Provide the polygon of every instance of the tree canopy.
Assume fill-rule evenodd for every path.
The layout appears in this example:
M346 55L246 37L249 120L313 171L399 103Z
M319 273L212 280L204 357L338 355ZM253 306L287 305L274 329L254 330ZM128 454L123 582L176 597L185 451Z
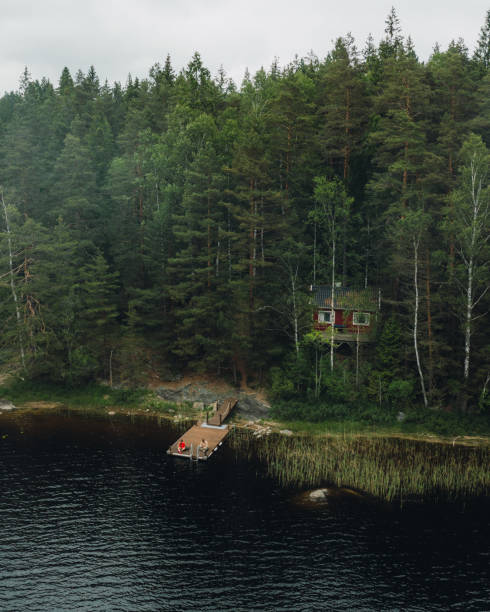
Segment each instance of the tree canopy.
M32 80L26 69L19 89L0 98L0 180L3 196L0 243L1 360L4 366L31 376L73 382L108 376L109 368L123 381L135 381L135 370L146 373L191 368L247 382L272 384L277 391L290 374L286 393L321 393L319 368L310 361L324 350L311 340L310 284L381 288L382 303L375 344L363 347L360 387L358 362L355 387L373 402L396 396L395 388L410 389L411 399L438 407L463 404L488 409L490 278L488 274L489 44L489 12L473 56L459 39L442 51L437 45L427 63L420 62L393 9L387 18L385 36L377 46L371 38L361 53L350 34L338 39L324 60L313 55L248 75L239 88L221 71L214 79L197 52L180 74L174 71L170 57L152 66L147 79L128 78L126 85L101 83L93 66L73 76L64 67L58 84ZM353 371L354 355L343 348L335 365L344 372ZM333 355L328 367L324 364L325 377L334 375Z

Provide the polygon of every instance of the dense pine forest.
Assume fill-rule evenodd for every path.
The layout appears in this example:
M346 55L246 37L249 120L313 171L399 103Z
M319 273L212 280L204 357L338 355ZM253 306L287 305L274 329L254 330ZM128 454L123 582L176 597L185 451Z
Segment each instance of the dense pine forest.
M28 379L78 384L97 379L133 385L191 370L223 377L238 384L266 386L278 402L322 402L334 409L356 404L367 410L403 410L416 405L445 410L489 413L490 407L489 259L490 10L473 53L458 39L442 50L437 44L428 60L422 63L393 10L387 18L385 36L378 44L370 38L361 50L350 35L337 39L326 59L309 56L246 75L239 87L222 72L213 78L198 54L177 74L169 58L150 67L148 79L128 78L126 85L101 83L94 68L72 75L65 67L57 84L32 79L26 68L18 90L0 98L0 308L2 369ZM332 369L329 342L313 331L311 286L332 283L347 287L380 289L381 303L374 343L336 347Z

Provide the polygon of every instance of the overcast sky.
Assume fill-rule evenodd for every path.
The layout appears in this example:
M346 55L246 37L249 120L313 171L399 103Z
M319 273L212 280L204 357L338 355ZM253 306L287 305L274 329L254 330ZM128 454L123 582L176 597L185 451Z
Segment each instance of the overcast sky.
M162 63L169 52L176 71L185 65L196 50L200 52L204 62L214 76L222 63L227 74L240 84L246 67L253 72L262 66L269 67L275 56L281 65L288 63L295 55L304 56L312 50L322 59L330 49L334 39L351 31L359 48L363 48L370 32L377 43L383 35L384 23L391 6L395 5L404 35L412 35L419 58L426 60L437 40L444 49L452 39L463 38L472 53L490 3L486 0L399 0L395 3L391 0L232 0L0 0L0 92L16 90L24 67L28 67L34 80L47 76L55 85L64 66L68 66L73 76L80 67L84 72L93 63L101 80L126 82L128 73L140 77L147 76L149 68L156 62Z

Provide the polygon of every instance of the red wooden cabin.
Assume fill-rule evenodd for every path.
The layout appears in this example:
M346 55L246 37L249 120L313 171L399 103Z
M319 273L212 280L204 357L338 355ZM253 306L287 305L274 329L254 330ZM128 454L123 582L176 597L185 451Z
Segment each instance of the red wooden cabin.
M333 306L332 302L332 286L311 286L315 307L314 316L314 329L330 336L332 321L334 325L334 340L339 341L350 342L355 341L368 342L373 340L375 323L380 306L380 291L374 288L360 289L345 287L335 287L333 293Z

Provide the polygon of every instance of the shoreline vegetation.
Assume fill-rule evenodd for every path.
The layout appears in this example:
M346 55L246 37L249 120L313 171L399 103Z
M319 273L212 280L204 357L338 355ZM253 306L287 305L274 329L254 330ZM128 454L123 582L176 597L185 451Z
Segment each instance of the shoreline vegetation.
M299 490L324 486L346 487L381 500L402 505L408 501L450 502L488 496L490 492L490 437L464 435L444 436L429 432L403 432L401 427L356 428L354 423L311 423L271 421L254 423L237 421L230 439L230 448L239 456L259 461L271 477L284 487ZM16 382L9 385L0 386L0 396L7 397L17 406L15 412L21 414L53 410L60 410L107 417L116 416L157 418L179 428L205 415L190 402L174 403L160 399L154 392L143 389L113 389L100 385L90 385L80 388L55 387Z
M233 447L250 456L255 456L266 466L268 474L278 481L282 487L308 489L331 485L354 490L384 501L402 504L409 501L451 502L480 497L487 497L490 492L490 474L488 469L490 450L488 443L472 447L440 441L435 445L427 441L398 437L387 437L376 435L306 435L284 436L274 434L263 439L257 445L252 436L239 433L232 441Z
M422 441L469 445L479 444L490 445L490 423L480 415L466 415L466 422L461 422L461 415L452 423L453 414L418 410L407 412L405 421L397 421L396 416L385 414L382 419L365 419L362 415L353 418L331 415L319 421L313 421L307 418L292 418L292 412L286 412L280 404L273 404L269 418L258 421L259 426L266 426L272 432L287 431L296 435L326 436L331 435L344 437L348 435L404 438ZM22 410L63 407L89 412L111 414L143 414L166 417L173 420L185 420L203 418L206 412L202 410L203 402L173 401L162 399L153 389L145 388L110 387L106 384L92 383L82 386L69 386L9 379L0 383L0 398L6 399ZM249 421L240 425L252 425ZM297 402L290 405L295 409ZM436 418L427 420L432 415Z

